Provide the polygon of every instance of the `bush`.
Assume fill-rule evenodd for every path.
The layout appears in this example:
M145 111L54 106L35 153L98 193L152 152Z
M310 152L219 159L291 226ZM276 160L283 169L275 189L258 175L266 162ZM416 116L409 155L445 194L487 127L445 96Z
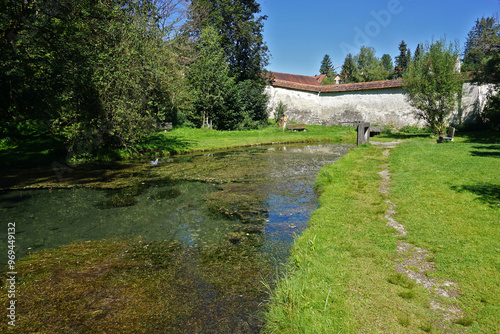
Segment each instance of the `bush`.
M287 109L287 105L285 104L280 100L275 110L274 117L275 124L277 124L285 115L285 113Z

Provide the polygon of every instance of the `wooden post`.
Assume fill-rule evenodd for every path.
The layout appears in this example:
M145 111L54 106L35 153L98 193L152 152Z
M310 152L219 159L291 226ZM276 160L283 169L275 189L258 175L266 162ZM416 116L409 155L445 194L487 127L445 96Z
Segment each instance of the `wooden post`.
M365 122L361 122L358 124L357 131L357 145L360 145L364 143L369 143L370 133L370 123Z

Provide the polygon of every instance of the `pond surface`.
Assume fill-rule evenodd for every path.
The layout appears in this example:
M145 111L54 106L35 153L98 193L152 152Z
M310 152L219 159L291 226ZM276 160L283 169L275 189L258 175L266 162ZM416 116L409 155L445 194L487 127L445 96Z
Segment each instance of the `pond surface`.
M202 248L224 245L235 247L249 239L253 239L252 247L263 253L271 255L275 265L286 260L287 253L295 236L305 229L311 213L317 206L317 198L313 186L316 175L323 165L334 162L346 153L351 146L324 144L320 145L261 146L256 148L188 155L160 159L157 167L149 166L143 162L122 167L118 165L108 165L106 171L90 180L88 176L67 175L65 187L72 182L77 186L70 188L53 187L41 189L11 190L0 193L0 220L3 226L0 235L1 240L7 240L7 223L16 222L16 250L17 260L40 249L48 249L80 241L114 238L140 238L145 242L151 241L177 243L194 252ZM7 244L2 243L0 262L6 264ZM259 311L254 299L246 312L254 313ZM257 332L260 325L254 325L238 332ZM108 170L120 170L120 176L109 177ZM87 167L72 167L82 172Z

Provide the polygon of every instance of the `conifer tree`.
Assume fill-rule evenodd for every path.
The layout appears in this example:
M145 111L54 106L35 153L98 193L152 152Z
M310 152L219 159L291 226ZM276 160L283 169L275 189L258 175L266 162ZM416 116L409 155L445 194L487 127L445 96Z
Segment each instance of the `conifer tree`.
M400 43L399 48L400 52L399 56L396 57L395 72L395 77L397 78L401 78L403 73L407 67L411 59L411 53L408 48L407 50L407 45L404 41L404 40Z
M333 66L332 61L329 55L327 54L326 53L321 63L320 72L320 74L323 74L330 75L331 72L333 72Z

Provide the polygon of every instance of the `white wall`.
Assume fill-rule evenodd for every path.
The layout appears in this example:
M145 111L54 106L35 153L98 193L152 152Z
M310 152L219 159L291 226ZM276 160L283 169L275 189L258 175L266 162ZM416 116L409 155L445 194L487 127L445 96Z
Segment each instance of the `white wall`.
M275 109L280 100L288 106L286 114L289 119L295 122L307 124L330 125L344 122L365 121L379 125L401 127L407 125L424 126L423 122L415 118L414 113L415 109L406 101L402 88L392 88L346 92L324 93L310 92L272 86L267 86L266 93L270 96L269 107L272 117ZM491 86L485 85L479 86L466 83L463 88L462 102L460 107L449 119L455 124L471 123L477 121L487 99L488 90Z

